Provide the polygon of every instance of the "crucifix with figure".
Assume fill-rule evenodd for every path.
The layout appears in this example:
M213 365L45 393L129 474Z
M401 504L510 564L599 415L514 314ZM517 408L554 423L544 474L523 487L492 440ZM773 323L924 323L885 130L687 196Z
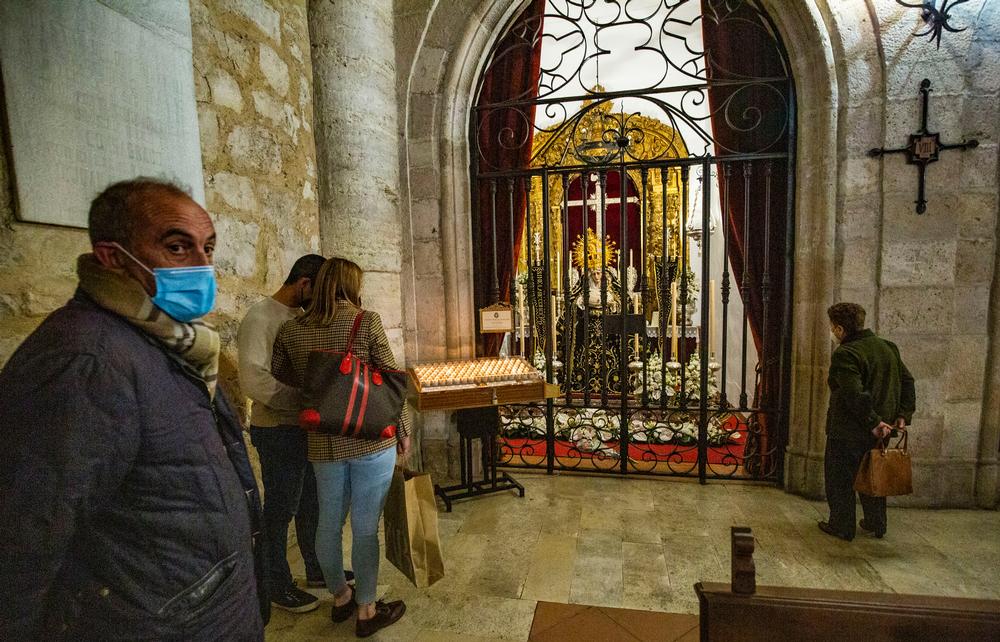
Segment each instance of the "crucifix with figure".
M928 131L929 96L931 83L928 79L923 79L920 84L920 91L922 95L922 113L920 130L916 133L909 136L909 141L906 147L893 149L881 148L873 148L867 153L872 157L878 157L893 153L906 153L906 163L918 166L918 193L915 211L919 214L925 214L927 202L925 198L925 173L927 165L938 160L941 151L952 149L971 149L977 147L979 143L977 139L965 140L956 144L941 144L939 132L932 133Z
M621 197L604 197L604 190L600 182L597 174L590 173L589 178L590 182L596 186L596 193L592 198L588 199L585 191L583 198L579 200L570 200L565 204L570 207L576 207L587 206L590 212L595 215L596 232L599 238L604 235L601 218L598 214L597 208L602 203L602 196L605 205L614 205L623 203ZM630 195L625 199L625 203L630 204L639 204L639 199L635 196Z

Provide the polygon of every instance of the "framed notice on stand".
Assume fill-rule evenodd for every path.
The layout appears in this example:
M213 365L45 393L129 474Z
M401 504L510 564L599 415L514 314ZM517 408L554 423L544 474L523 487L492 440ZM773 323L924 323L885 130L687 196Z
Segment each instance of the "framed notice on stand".
M509 306L501 303L497 303L480 309L480 333L500 333L513 332L514 326L513 309Z

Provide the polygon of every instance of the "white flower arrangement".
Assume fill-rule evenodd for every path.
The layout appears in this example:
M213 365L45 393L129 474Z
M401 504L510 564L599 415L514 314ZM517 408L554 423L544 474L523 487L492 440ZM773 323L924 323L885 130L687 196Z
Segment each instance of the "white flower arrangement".
M562 408L557 411L554 418L556 438L570 442L581 452L599 452L614 457L618 456L617 445L611 445L618 441L620 434L620 422L618 413L596 408ZM648 416L644 418L637 414L628 427L630 442L654 445L663 444L689 445L698 441L698 425L689 414L682 420L667 423ZM527 406L502 406L500 412L503 436L510 438L544 438L546 434L546 418L539 408ZM724 418L714 416L708 424L708 443L715 446L722 445L740 437L740 432L726 430Z
M544 351L536 350L532 358L532 365L542 376L544 379L546 376L546 361ZM557 385L560 384L557 371L554 364L553 371L552 383ZM557 358L556 355L553 355L554 362Z
M663 393L668 399L680 393L681 383L681 374L679 370L675 372L669 369L665 369L665 377L661 379L661 371L662 361L658 354L648 356L645 367L646 373L645 381L648 388L648 398L651 403L658 403ZM699 353L691 355L685 368L684 379L684 386L688 402L697 402L700 398L700 358ZM717 400L719 396L717 373L710 370L708 380L708 395L710 400ZM644 379L641 370L634 376L633 391L638 398L642 395Z

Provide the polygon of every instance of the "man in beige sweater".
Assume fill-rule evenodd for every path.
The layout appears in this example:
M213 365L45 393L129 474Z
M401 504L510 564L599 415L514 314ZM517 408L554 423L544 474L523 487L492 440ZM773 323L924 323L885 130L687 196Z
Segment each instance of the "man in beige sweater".
M276 380L270 371L274 338L282 323L295 317L310 299L314 279L325 259L320 255L310 254L297 259L285 282L277 292L253 305L248 311L238 330L239 375L242 392L252 400L250 433L252 442L259 454L264 492L264 530L267 543L267 578L272 605L298 614L318 608L317 597L295 587L286 557L288 523L295 517L298 544L305 563L307 587L323 587L325 583L315 552L315 535L318 511L315 477L307 459L306 435L298 426L298 413L301 409L299 391Z

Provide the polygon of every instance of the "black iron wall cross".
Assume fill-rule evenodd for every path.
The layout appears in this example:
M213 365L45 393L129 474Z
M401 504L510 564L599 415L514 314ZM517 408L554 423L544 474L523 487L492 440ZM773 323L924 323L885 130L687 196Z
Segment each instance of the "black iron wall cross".
M906 163L918 166L918 193L915 211L919 214L926 213L925 184L925 171L928 164L939 160L940 151L951 149L971 149L978 146L978 140L973 139L956 144L941 144L939 133L930 133L927 128L929 95L931 83L927 78L920 82L920 91L922 95L922 109L921 128L917 133L909 135L909 141L907 147L894 149L880 148L873 148L867 154L872 157L877 157L893 153L906 153Z

